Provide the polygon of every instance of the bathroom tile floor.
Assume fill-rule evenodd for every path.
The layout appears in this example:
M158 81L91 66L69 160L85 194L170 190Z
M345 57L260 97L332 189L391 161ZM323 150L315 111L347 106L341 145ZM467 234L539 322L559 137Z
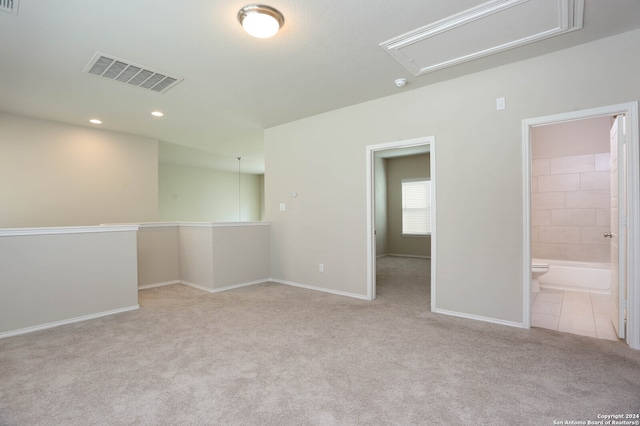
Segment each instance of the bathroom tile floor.
M608 340L618 340L610 316L611 295L583 292L558 290L542 288L540 292L533 294L531 312L531 326Z

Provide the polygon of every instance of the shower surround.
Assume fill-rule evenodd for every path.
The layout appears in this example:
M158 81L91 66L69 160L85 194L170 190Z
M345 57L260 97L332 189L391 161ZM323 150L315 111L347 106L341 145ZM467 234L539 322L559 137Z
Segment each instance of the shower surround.
M532 231L532 258L587 262L610 263L610 240L602 235L610 230L610 176L609 131L612 120L609 116L532 128L531 230Z

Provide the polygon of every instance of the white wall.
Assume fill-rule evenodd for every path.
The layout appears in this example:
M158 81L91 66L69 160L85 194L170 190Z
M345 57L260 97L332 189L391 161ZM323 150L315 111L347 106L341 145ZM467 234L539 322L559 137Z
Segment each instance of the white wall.
M268 281L270 277L270 226L264 223L258 224L250 224L234 226L214 226L212 230L212 259L214 275L213 288L217 290L245 284Z
M158 220L157 181L158 144L155 139L107 131L74 126L15 115L0 112L0 228L19 227L37 227L79 225L97 225L101 223L116 223Z
M170 284L181 283L211 292L223 291L232 288L268 281L270 277L270 228L268 223L262 222L227 223L161 223L141 224L138 236L139 288L147 288Z
M631 101L640 98L637 71L640 67L640 31L634 31L555 53L500 67L275 127L265 131L266 175L266 220L272 222L272 274L274 278L365 296L366 292L366 145L434 135L436 140L437 210L437 309L522 324L523 199L521 157L523 119ZM506 110L495 111L497 97L506 97ZM277 206L285 201L288 209L282 213ZM325 263L325 273L319 273L317 265ZM298 191L298 198L290 198L291 191Z
M205 288L212 288L214 280L213 269L213 261L212 226L188 226L186 227L179 227L179 234L178 238L179 250L180 281L192 286L199 286Z
M159 164L159 200L160 220L165 221L224 222L238 221L238 189L239 181L237 173L228 172L210 169L166 164ZM263 217L263 180L261 175L242 174L240 182L242 199L240 206L242 213L241 217L242 221L260 221Z
M179 224L159 223L152 226L145 224L140 225L137 235L138 281L139 287L172 283L178 283L180 278L179 233Z
M22 230L0 230L0 338L68 322L138 308L136 245L136 226L117 227L101 227L50 228Z

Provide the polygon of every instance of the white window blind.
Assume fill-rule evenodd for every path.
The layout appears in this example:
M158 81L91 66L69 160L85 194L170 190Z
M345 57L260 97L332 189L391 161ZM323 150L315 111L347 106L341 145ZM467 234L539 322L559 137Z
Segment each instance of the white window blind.
M431 231L430 226L431 204L431 182L428 180L408 180L402 180L402 231L403 235L428 235Z

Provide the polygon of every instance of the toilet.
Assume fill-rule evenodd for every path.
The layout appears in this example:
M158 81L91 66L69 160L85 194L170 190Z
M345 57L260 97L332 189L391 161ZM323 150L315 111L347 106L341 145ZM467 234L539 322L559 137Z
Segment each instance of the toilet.
M539 277L549 271L549 265L538 261L533 261L531 267L532 272L531 289L532 292L539 292L540 290Z

